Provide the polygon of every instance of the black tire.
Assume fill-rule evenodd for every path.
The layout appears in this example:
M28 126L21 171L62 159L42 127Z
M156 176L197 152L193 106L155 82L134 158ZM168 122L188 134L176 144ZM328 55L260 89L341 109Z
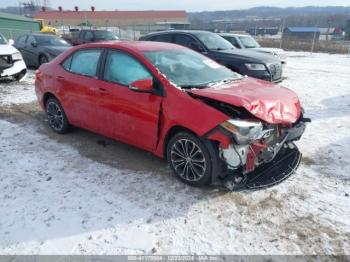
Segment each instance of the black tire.
M39 68L42 64L46 63L50 62L49 61L48 57L45 55L40 55L39 60Z
M178 179L187 184L192 186L199 187L209 185L214 177L216 176L217 168L219 165L219 157L218 152L215 148L214 144L209 141L200 138L188 132L180 132L173 136L167 144L167 151L166 149L168 163ZM187 149L184 148L180 149L182 144L185 148L187 145Z
M56 98L52 97L47 100L45 105L48 122L53 131L60 134L64 134L70 131L70 126L67 118L63 108L60 103Z

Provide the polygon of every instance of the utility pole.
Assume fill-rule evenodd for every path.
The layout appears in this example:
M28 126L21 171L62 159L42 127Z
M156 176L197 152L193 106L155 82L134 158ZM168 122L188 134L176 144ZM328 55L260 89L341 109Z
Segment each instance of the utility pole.
M281 36L280 45L280 49L282 49L283 41L283 37L285 25L285 18L283 18L282 21Z
M317 32L316 27L315 29L313 39L311 49L311 54L313 54L315 44Z

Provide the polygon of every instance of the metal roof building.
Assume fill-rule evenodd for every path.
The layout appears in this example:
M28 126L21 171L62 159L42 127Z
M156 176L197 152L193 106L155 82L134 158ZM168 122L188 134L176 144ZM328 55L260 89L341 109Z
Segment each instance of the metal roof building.
M315 40L318 40L320 35L320 29L316 27L287 27L286 29L285 27L283 34L283 38L290 40L313 40L315 37Z
M18 36L31 31L34 32L39 32L40 30L40 23L30 18L29 18L22 16L5 13L0 12L0 31L6 38L11 39L16 39Z
M64 26L78 26L84 24L92 25L92 27L120 27L124 28L128 27L141 31L152 31L166 29L170 27L176 29L186 29L189 25L186 11L110 11L96 11L93 6L90 11L79 11L77 6L74 10L63 10L60 6L59 9L54 11L42 10L35 15L35 19L45 19L47 24L57 27Z

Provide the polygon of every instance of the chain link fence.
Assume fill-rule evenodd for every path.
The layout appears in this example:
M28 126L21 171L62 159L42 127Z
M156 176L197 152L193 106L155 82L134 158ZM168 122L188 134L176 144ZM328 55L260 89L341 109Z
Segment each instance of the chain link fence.
M4 28L0 28L0 33L4 35L7 39L11 39L16 40L19 36L30 33L38 33L38 31L29 30L15 29Z
M286 50L295 51L319 52L335 53L344 54L350 54L350 41L345 41L319 40L315 41L311 40L293 40L283 39L285 40L260 37L257 37L256 40L264 47L282 48Z

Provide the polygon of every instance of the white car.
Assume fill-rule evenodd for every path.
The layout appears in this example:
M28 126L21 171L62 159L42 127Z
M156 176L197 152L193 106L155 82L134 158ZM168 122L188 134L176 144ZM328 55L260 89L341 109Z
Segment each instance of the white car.
M248 48L255 51L264 53L268 53L273 55L277 57L281 60L282 64L286 64L287 62L287 57L284 50L279 48L267 48L261 47L259 43L251 36L249 35L235 34L228 33L224 33L219 35L221 36L227 40L233 45L237 48L241 49Z
M15 81L20 81L24 80L27 74L27 68L25 63L20 52L16 48L12 46L14 42L10 38L9 42L0 32L0 79L5 78L12 77Z

